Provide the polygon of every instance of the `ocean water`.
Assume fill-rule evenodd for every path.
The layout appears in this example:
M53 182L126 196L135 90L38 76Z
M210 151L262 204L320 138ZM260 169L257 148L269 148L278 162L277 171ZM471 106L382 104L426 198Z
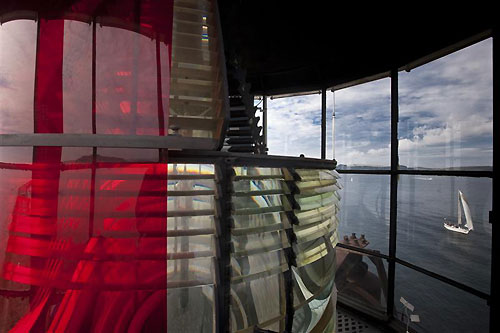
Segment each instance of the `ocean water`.
M463 177L400 175L398 185L398 204L397 247L396 254L399 258L467 285L486 293L490 291L491 257L491 226L488 221L492 198L491 179ZM403 266L396 265L395 307L399 313L404 309L398 299L402 296L415 306L414 313L420 316L421 322L411 326L422 332L488 332L489 308L484 300L454 287ZM354 233L358 236L364 234L370 244L366 247L388 255L389 241L389 221L390 175L358 175L342 174L341 206L339 232L340 237ZM444 217L453 222L457 220L458 189L463 192L469 203L475 229L467 235L446 230L443 226Z

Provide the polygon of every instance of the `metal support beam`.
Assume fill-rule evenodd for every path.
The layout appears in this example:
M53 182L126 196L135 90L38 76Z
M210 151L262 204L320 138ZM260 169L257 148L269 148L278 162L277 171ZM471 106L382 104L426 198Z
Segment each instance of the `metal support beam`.
M216 251L217 263L215 269L216 284L215 287L215 316L214 331L218 333L230 332L230 310L231 272L231 263L230 259L231 247L231 206L232 181L233 177L231 164L231 160L226 158L219 158L215 164L215 179L217 186L217 193L216 216L217 220L216 227Z
M490 332L495 332L499 330L498 293L498 274L495 270L498 264L498 252L499 250L497 238L498 238L498 228L496 218L498 214L498 208L500 204L499 197L495 190L495 184L498 189L499 165L498 159L499 139L499 119L500 105L498 98L500 91L500 85L499 81L500 73L500 65L498 60L500 52L499 30L496 26L493 31L493 159L492 202L492 210L490 213L490 222L492 226L491 271L490 290L491 299L489 304L490 306Z
M165 136L141 135L124 135L102 134L75 134L53 133L30 133L28 134L0 134L0 146L44 146L67 147L96 147L119 148L144 148L159 149L163 148L172 149L201 149L212 150L217 147L217 141L213 139L209 138L185 137L173 135Z
M416 170L399 170L397 174L402 175L427 176L436 176L459 177L478 177L493 178L493 171L469 170L444 170L436 169L420 170L414 169ZM336 171L341 174L380 174L391 175L391 170L389 169L340 169Z
M394 312L394 300L395 278L396 250L397 222L397 198L398 176L398 167L399 163L398 158L398 116L399 112L398 107L398 70L392 70L391 73L391 169L390 192L390 207L389 252L388 281L387 311L389 316L393 316Z
M321 92L321 159L326 159L326 93L327 89L323 88Z
M262 118L263 136L263 141L266 153L267 153L268 149L267 140L267 96L263 96Z

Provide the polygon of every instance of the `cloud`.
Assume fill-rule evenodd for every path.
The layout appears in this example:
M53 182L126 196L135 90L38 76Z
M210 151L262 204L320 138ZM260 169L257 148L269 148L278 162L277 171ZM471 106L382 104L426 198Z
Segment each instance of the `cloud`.
M409 73L403 72L399 74L399 105L400 109L399 136L400 164L416 167L433 167L437 168L453 166L491 165L492 155L492 82L491 40L487 40L413 70ZM385 79L355 87L347 88L336 93L336 103L343 108L344 113L337 113L338 118L336 132L337 159L339 163L352 164L388 165L390 160L390 85L389 80Z
M269 153L273 155L279 155L298 156L303 153L306 157L315 157L319 158L321 153L321 96L317 94L312 95L283 98L268 101L268 141Z
M400 112L399 141L400 163L415 167L439 167L485 165L492 165L492 149L492 75L491 40L487 40L418 68L409 73L400 73Z
M412 167L430 167L437 168L455 166L492 165L492 43L491 39L479 43L415 69L409 73L401 72L399 76L399 97L400 119L398 132L400 139L399 143L400 163ZM329 114L333 114L333 97L335 100L335 157L339 163L346 164L390 166L390 79L387 78L336 91L334 98L330 92L328 98ZM271 154L320 156L320 129L321 99L319 95L312 95L274 100L268 104L268 144ZM331 125L327 124L327 134L331 140Z

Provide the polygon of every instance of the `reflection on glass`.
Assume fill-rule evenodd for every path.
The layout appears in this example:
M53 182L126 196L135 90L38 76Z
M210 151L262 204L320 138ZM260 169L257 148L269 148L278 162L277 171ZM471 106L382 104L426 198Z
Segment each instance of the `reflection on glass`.
M334 94L331 90L327 90L326 101L326 159L332 159L336 158L335 153L335 123L336 119L334 119L335 115L335 104L334 106L335 99Z
M398 187L398 256L402 259L488 293L490 287L491 225L489 221L489 213L492 201L492 180L487 178L400 176ZM462 192L467 199L474 227L467 235L447 230L444 226L445 219L456 224L460 213L463 215L463 223L465 223L465 216L461 204L458 200L458 191Z
M388 254L390 214L389 210L390 202L390 176L386 175L365 175L343 174L339 180L342 190L340 191L342 198L340 202L341 209L339 215L340 224L338 231L341 239L345 237L352 238L353 232L358 239L363 235L367 242L367 248L377 250ZM360 246L355 243L350 242L355 246Z
M33 113L34 87L35 81L35 68L37 29L37 22L29 20L18 20L4 23L0 25L0 134L19 133L32 133L34 128Z
M171 289L167 289L167 312L164 318L166 325L165 331L172 332L213 332L215 312L215 298L213 285L196 287ZM150 331L156 328L151 326Z
M97 133L106 134L151 135L159 135L159 125L157 87L156 44L154 40L132 31L112 27L100 26L97 28L96 61L97 71L96 84L96 102L97 108L96 123Z
M174 15L172 53L172 67L170 84L169 123L170 128L178 127L178 133L183 136L194 137L217 138L222 135L222 130L224 99L223 82L226 78L222 74L222 67L226 65L221 62L219 36L213 1L174 1Z
M231 283L239 283L245 281L249 281L288 270L288 266L285 257L285 251L281 249L276 251L268 251L250 255L246 257L237 257L233 256L231 259L232 272Z
M307 284L309 276L305 274L298 274L294 268L293 270L294 282L294 302L295 312L293 320L293 332L309 332L317 325L319 321L325 320L325 317L333 315L326 310L331 308L330 301L332 297L333 285L334 287L333 271L330 271L330 278L325 282L313 293L309 288Z
M401 297L414 306L414 310L411 314L419 315L420 319L419 323L408 322L410 327L420 332L488 332L490 310L486 301L452 286L422 274L414 270L399 265L396 267L395 288L395 303L396 317L406 324L409 318L405 315L403 305L400 301Z
M491 38L407 72L400 72L399 77L399 144L400 164L412 168L441 168L452 169L456 168L479 169L491 167L493 155L493 136L492 43Z
M233 182L233 188L236 193L239 196L262 193L267 194L288 193L290 192L286 183L281 180L268 179L264 180L242 180Z
M256 167L238 166L233 168L236 176L234 180L247 179L268 179L275 178L280 179L284 178L283 170L279 168L270 168Z
M257 325L262 326L269 326L270 322L275 323L271 326L274 331L279 331L279 321L285 313L284 305L283 284L283 278L281 274L278 274L244 283L231 284L231 327L233 331L239 330Z
M368 255L337 247L336 250L336 259L337 269L335 277L335 283L338 290L338 296L344 303L352 306L362 311L373 314L380 317L384 317L386 309L387 299L387 263L383 259L373 256Z
M377 168L390 168L390 138L391 134L390 103L390 79L387 78L338 90L334 92L335 124L335 155L339 164L337 169L354 169L362 167Z
M167 278L167 244L165 234L167 168L165 164L151 163L107 163L103 165L90 163L84 158L89 152L88 148L66 148L65 159L61 147L35 147L25 151L28 156L20 164L19 153L14 163L9 161L12 151L1 149L0 188L8 190L2 196L0 252L0 288L8 293L0 295L1 309L2 330L18 329L25 331L77 331L86 322L90 331L109 331L112 327L120 330L133 327L141 328L161 325L166 315L165 290ZM201 265L193 258L192 271L196 282L204 276L211 277L209 265ZM84 157L68 161L69 157L78 156L79 151ZM199 267L209 269L205 275ZM205 283L213 283L212 279L205 278ZM180 261L181 273L184 265Z
M64 133L92 133L92 29L92 25L83 22L64 20L64 39L62 73L63 109L64 110L63 123Z
M316 327L325 327L333 315L333 305L331 299L333 289L336 265L334 248L337 243L337 213L339 209L339 201L337 181L339 175L335 171L327 170L311 170L299 169L295 172L300 180L294 184L300 194L293 195L299 207L294 211L298 222L293 228L296 238L293 248L296 254L297 267L292 267L294 286L294 303L295 313L293 321L293 332L308 332Z

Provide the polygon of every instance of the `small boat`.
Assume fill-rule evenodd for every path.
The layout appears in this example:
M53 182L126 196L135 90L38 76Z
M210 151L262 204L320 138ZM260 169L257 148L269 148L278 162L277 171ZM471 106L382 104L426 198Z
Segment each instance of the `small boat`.
M452 224L448 222L445 217L444 227L449 230L466 234L473 230L473 225L472 218L469 206L464 194L459 190L458 193L458 221L457 225ZM461 206L462 204L465 215L466 224L462 227L462 211Z

